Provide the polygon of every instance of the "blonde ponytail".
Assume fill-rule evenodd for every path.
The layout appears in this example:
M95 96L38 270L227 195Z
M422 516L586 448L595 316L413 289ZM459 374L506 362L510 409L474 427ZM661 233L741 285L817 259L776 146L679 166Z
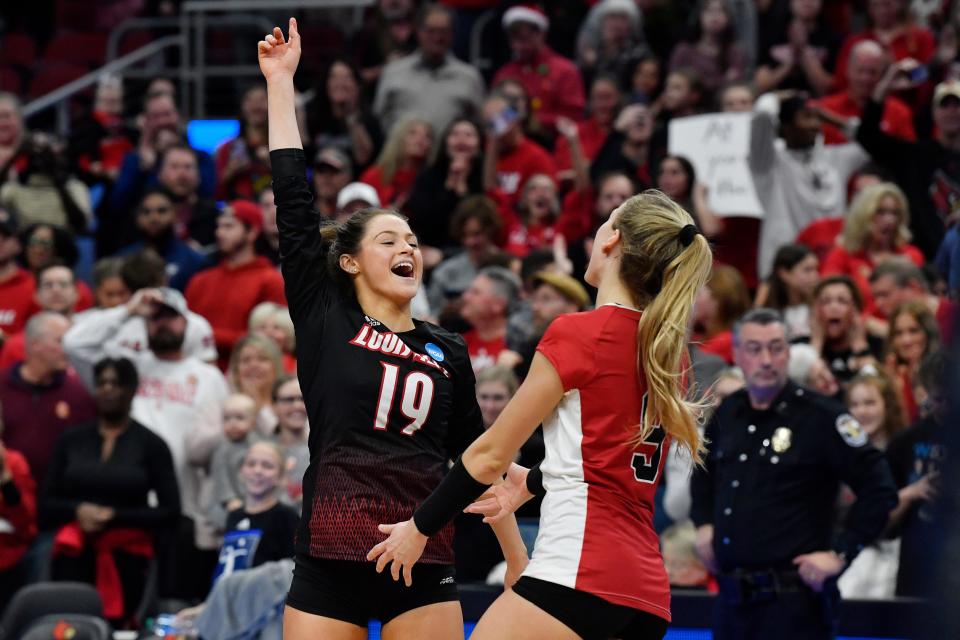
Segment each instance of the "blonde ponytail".
M711 274L712 254L706 238L697 232L685 247L680 232L685 226L694 224L690 214L660 191L650 190L629 199L622 206L613 227L621 232L622 247L620 277L633 293L636 305L644 310L638 325L638 366L645 378L647 390L647 406L635 442L640 443L658 424L688 452L696 463L700 464L704 448L697 425L707 403L688 400L689 392L684 390L684 364L687 341L687 329L696 296Z

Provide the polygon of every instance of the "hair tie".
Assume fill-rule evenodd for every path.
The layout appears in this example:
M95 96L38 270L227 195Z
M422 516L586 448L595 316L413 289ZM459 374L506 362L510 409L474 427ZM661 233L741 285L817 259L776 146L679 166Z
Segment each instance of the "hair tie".
M678 239L682 246L686 247L690 245L695 237L697 235L701 233L699 229L693 224L688 224L681 229L678 233Z

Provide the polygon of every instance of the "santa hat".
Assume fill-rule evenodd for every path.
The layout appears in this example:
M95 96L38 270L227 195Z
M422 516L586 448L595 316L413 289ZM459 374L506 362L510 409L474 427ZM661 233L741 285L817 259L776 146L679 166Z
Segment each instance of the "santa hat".
M509 29L513 24L521 22L531 24L543 31L547 31L549 24L549 20L543 9L537 5L527 4L513 6L505 12L502 19L502 25L504 29Z

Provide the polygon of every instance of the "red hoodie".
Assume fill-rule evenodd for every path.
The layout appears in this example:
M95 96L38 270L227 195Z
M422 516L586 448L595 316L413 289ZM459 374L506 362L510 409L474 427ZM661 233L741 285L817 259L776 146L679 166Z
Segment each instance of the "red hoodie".
M220 369L225 369L234 344L248 332L248 319L253 307L263 302L272 302L286 306L282 276L267 258L259 256L252 261L237 267L230 266L225 260L216 266L196 274L191 280L185 292L186 299L191 310L205 317L211 324L219 354Z
M24 457L15 450L6 449L5 464L10 470L12 476L10 486L5 483L0 483L0 571L4 571L16 565L26 552L37 532L36 523L37 508L36 503L36 484L31 476L28 464Z

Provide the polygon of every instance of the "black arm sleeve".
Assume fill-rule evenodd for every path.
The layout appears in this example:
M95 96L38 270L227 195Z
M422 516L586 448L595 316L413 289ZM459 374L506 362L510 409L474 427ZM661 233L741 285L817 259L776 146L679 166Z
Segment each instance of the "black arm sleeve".
M156 494L158 503L156 507L149 506L125 508L116 508L114 518L111 524L115 526L129 526L139 528L149 528L173 524L180 515L180 501L178 484L171 454L165 442L160 437L151 437L146 440L147 444L147 453L146 457L151 488Z
M874 161L888 168L899 175L905 168L910 166L913 162L916 147L914 143L896 138L882 131L881 124L883 113L883 105L871 99L865 105L857 133L856 140L872 157Z
M317 302L326 303L334 286L329 277L326 266L326 248L320 237L320 216L313 206L313 197L306 178L305 154L299 149L279 149L271 152L273 183L277 214L281 268L285 284L285 292L292 318L297 322L310 315ZM311 322L316 322L316 318L311 318Z
M79 500L64 497L63 484L63 475L67 465L67 444L62 434L57 440L47 473L44 480L38 507L38 521L41 528L45 529L59 527L76 519L76 510L80 503Z
M827 443L830 456L844 482L850 486L857 498L848 515L846 526L834 545L835 550L844 555L848 563L866 546L871 543L880 535L887 524L890 511L898 504L897 490L887 461L882 453L870 444L850 446L831 425L831 433Z
M705 438L711 450L707 454L703 467L695 466L692 473L691 484L691 496L692 500L690 516L694 524L698 527L713 523L714 515L714 463L712 452L716 434L718 431L719 409L714 414L706 429Z
M546 495L546 490L543 484L543 476L540 464L538 464L529 470L526 480L526 486L528 491L535 496L542 497Z

